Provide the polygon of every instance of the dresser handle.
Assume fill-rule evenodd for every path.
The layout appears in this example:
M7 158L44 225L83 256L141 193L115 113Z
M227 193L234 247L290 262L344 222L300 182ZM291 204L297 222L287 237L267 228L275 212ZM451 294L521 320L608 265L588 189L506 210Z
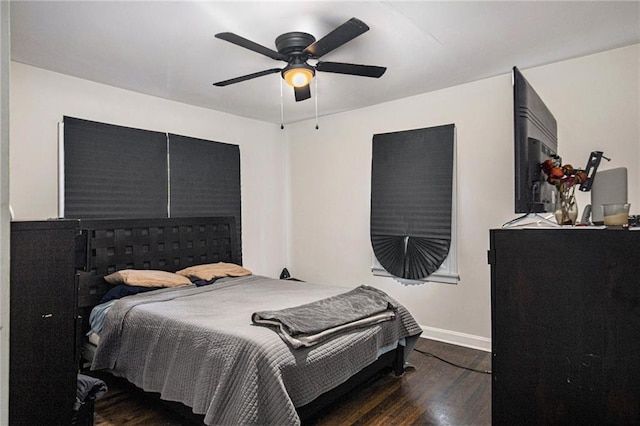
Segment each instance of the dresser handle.
M42 318L49 318L53 317L53 314L51 313L47 313L49 314L44 314L43 313Z

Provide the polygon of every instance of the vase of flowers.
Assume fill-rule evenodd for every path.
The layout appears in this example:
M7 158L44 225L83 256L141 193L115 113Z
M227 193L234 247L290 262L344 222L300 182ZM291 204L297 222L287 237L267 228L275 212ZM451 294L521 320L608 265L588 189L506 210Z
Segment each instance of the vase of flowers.
M577 203L573 194L567 194L563 195L561 194L558 200L555 205L554 215L556 220L558 224L565 225L575 225L577 220L578 212L578 208Z
M542 171L546 174L548 182L556 187L558 191L558 197L554 214L557 222L561 225L573 225L577 222L578 208L575 197L575 185L583 183L587 180L587 175L585 171L581 169L575 169L570 164L562 165L559 159L549 159L541 164Z

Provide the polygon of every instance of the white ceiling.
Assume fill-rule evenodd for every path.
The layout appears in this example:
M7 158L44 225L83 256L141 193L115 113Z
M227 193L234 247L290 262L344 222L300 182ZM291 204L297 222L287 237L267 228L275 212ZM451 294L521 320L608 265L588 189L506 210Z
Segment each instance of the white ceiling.
M159 2L155 1L102 2L90 1L11 1L11 56L14 61L138 92L272 123L281 123L281 76L277 73L225 87L215 87L211 83L271 68L284 67L283 63L213 37L218 32L232 32L275 50L274 40L280 34L292 31L309 32L318 39L352 17L360 18L372 29L321 58L326 61L386 66L388 71L379 79L317 72L318 93L312 84L312 99L295 103L291 87L284 85L284 118L287 123L315 117L316 99L319 116L354 109L508 73L514 65L524 69L640 42L640 2L590 1L477 2L323 1L268 2L194 1Z

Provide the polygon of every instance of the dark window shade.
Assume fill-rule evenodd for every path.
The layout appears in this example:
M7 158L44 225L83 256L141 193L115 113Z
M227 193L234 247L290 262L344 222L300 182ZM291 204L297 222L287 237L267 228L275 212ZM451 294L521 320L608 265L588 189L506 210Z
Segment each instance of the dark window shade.
M371 204L371 241L376 258L385 269L394 276L410 279L425 278L438 269L448 254L451 242L451 224L453 169L454 124L429 128L374 135L373 140Z
M65 171L64 186L64 217L71 218L150 218L167 217L167 183L166 134L101 123L64 116L64 157Z
M142 218L175 217L198 217L235 216L238 241L241 241L241 210L240 155L239 146L176 135L142 130L95 122L64 116L65 218ZM239 243L237 257L241 259L242 248Z
M234 216L236 220L236 231L241 237L241 195L240 172L240 152L238 146L229 144L169 134L170 182L170 215L174 217Z

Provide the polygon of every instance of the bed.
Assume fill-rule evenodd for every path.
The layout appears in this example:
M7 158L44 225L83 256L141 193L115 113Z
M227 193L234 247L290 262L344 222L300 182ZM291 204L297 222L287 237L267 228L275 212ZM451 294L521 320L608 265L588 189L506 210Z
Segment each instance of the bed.
M219 278L209 285L190 285L158 289L124 297L112 302L99 335L93 334L84 343L84 358L91 359L93 370L105 370L132 383L146 392L158 394L164 400L176 402L196 414L198 421L208 424L297 424L316 415L318 411L354 387L386 369L402 374L405 360L421 331L407 310L396 302L393 318L367 326L344 331L308 347L293 348L272 327L255 324L251 319L256 311L275 311L337 297L349 289L290 280L281 280L252 275ZM103 278L120 270L160 270L174 272L196 265L223 263L242 265L241 250L232 216L213 218L181 218L142 220L81 220L83 248L78 253L86 266L78 274L79 288L78 305L84 314L83 335L92 327L88 320L90 314L112 287Z

